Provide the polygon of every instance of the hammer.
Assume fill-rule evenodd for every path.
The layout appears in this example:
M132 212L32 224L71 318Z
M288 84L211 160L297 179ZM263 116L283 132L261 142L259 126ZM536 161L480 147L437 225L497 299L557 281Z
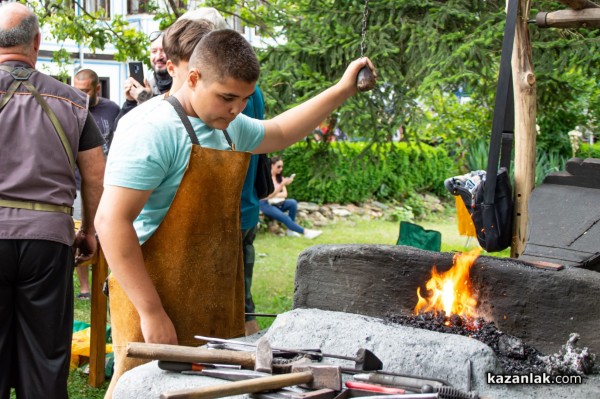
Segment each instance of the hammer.
M175 362L196 363L213 363L234 364L239 365L246 369L253 369L256 371L272 373L272 350L267 340L263 337L256 344L256 353L227 350L214 350L174 345L130 342L127 346L126 355L129 357Z
M279 351L307 355L313 358L318 358L319 360L323 357L340 359L354 361L355 365L354 369L358 371L372 371L381 370L383 367L383 363L374 353L367 349L361 348L358 350L355 357L345 356L333 354L322 353L319 351L311 351L295 349L279 348L274 347L271 349ZM249 346L254 346L254 344L240 341L222 339L197 335L194 338L210 342L230 344L235 344Z
M292 373L273 376L250 379L231 383L191 389L168 392L161 394L160 399L211 399L243 394L252 393L283 388L288 386L304 384L308 389L331 389L337 391L341 390L341 369L337 366L318 364L308 364L294 367Z

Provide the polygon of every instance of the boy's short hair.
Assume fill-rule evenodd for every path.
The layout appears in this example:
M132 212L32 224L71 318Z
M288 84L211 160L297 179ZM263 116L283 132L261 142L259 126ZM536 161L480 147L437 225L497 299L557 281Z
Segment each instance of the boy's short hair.
M214 24L208 20L196 19L198 20L184 19L179 19L165 31L162 44L166 56L177 66L182 61L189 61L196 46L201 38L208 33L215 29Z
M234 30L228 29L215 30L205 35L200 41L196 47L190 59L189 69L194 68L199 69L201 73L207 71L213 80L223 81L226 78L231 78L249 83L257 82L260 72L260 66L254 50L244 37Z

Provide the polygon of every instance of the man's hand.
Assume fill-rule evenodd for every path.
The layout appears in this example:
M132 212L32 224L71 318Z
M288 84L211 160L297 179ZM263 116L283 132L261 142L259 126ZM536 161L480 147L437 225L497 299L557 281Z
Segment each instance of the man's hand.
M133 78L129 77L125 82L124 87L124 93L127 100L132 101L136 101L140 103L145 101L152 97L152 90L147 80L144 78L144 85L143 85Z
M154 311L151 315L140 315L141 329L146 343L156 343L177 345L178 343L176 331L172 322L162 307L160 308L162 309Z
M75 240L73 245L75 256L75 262L77 265L86 261L92 258L95 253L97 249L97 239L95 234L88 234L80 230L76 233Z

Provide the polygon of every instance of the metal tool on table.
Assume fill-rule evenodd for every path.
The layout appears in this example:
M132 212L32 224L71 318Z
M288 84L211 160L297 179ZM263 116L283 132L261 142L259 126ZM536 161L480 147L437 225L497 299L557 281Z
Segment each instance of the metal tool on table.
M276 391L253 393L249 395L251 398L258 399L334 399L338 393L338 392L332 389L325 388L316 390L302 391L293 390L288 387Z
M352 381L346 381L345 384L346 388L355 389L366 391L382 393L391 394L402 394L406 393L406 390L401 388L396 388L386 387L379 385L362 382Z
M272 350L277 351L294 353L308 356L316 360L320 360L324 357L329 358L333 358L354 361L355 365L354 369L357 371L371 371L380 370L384 367L382 361L371 351L363 348L359 349L355 357L332 354L298 349L293 349L277 347L272 347ZM254 346L253 343L209 337L196 335L195 338L201 340L209 342L224 343L234 344L248 346Z
M210 369L233 369L231 370L241 369L240 365L204 363L178 362L159 360L158 363L158 367L163 370L168 371L178 372L189 371L200 371Z
M356 85L358 90L362 92L369 91L375 87L376 80L372 70L368 65L365 65L359 72L357 76L357 81ZM368 11L368 0L365 0L363 14L361 37L361 58L365 56L365 47L367 29Z
M128 357L140 358L175 362L194 363L216 363L240 365L242 368L271 373L273 356L269 343L266 339L260 339L257 344L255 352L246 352L226 350L214 350L174 345L156 344L131 342L127 346L126 353Z
M352 377L359 381L367 382L406 389L413 391L419 391L425 393L432 393L434 389L445 386L451 386L447 381L430 378L425 378L417 376L407 375L397 373L379 372L369 373L356 374Z
M341 371L339 367L329 365L315 364L303 365L293 369L292 373L266 377L251 379L213 386L184 390L163 393L160 399L210 399L228 396L251 393L283 388L289 386L302 384L311 389L320 389L325 388L337 391L341 390Z

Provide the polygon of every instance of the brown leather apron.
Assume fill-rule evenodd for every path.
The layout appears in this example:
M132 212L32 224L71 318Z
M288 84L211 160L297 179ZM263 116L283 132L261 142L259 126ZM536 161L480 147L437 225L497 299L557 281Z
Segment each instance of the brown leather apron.
M194 339L194 335L201 335L228 338L244 336L244 270L241 245L240 212L241 193L251 154L245 152L216 150L193 145L187 169L173 201L164 219L150 239L142 245L145 266L158 292L165 310L175 325L179 345L198 346L200 342ZM133 359L125 357L126 343L131 342L144 342L140 327L139 315L114 277L109 276L110 309L113 344L115 355L115 371L105 398L111 398L113 389L119 377L128 370L149 361L140 359Z

